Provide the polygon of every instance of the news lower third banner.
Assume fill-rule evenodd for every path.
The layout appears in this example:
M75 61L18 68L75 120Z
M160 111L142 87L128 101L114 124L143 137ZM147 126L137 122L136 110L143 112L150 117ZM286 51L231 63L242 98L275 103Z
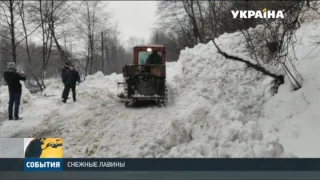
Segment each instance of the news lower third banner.
M316 159L296 159L291 158L279 159L269 159L265 158L261 159L245 158L199 158L201 159L191 158L187 159L183 158L173 158L169 159L165 158L96 158L63 158L63 138L0 138L0 171L320 171L320 158Z
M21 158L2 158L0 161L0 171L76 171L320 171L320 159L254 159L250 158L238 159L239 158L229 159L220 158L212 159L192 159L194 158L186 159L181 158L173 159L163 159L165 158L158 159L154 158L142 159L134 158L130 159L122 158L110 158L104 159L96 158L94 159L88 158Z

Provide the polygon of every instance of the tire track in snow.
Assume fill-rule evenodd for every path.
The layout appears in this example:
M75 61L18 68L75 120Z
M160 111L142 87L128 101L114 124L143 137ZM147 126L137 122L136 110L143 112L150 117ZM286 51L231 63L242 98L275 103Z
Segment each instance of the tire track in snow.
M151 107L147 108L127 108L121 103L115 100L107 100L103 101L82 99L75 107L68 103L67 105L59 108L54 112L48 116L49 118L45 120L32 132L32 136L43 137L63 137L65 142L65 155L73 157L77 156L96 157L128 157L137 152L136 148L142 146L150 140L157 136L160 130L162 130L168 123L166 116L170 113L168 108ZM69 108L67 113L64 108ZM78 113L80 112L87 112L85 113ZM85 102L91 102L86 104Z

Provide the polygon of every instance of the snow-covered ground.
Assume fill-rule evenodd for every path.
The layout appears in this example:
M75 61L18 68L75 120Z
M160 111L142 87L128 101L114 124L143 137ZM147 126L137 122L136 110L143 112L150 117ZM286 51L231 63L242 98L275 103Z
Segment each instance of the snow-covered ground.
M45 98L36 96L29 94L27 89L24 89L22 97L20 115L27 118L20 123L13 121L3 121L7 119L7 115L4 115L4 112L7 112L8 102L8 96L2 96L1 101L1 111L0 109L2 115L0 123L1 124L0 131L0 137L28 137L33 128L40 124L49 112L56 108L56 104L52 103L52 99ZM7 95L7 87L3 87L1 90L1 95Z
M287 152L291 152L300 157L320 157L320 146L317 142L320 135L319 129L320 125L320 46L313 43L318 39L314 39L319 35L320 29L320 20L304 23L300 29L296 33L298 41L295 50L298 59L297 68L303 78L303 87L297 91L293 91L288 79L286 83L279 88L279 92L268 101L264 106L264 117L259 121L264 130L264 133L272 133L279 137Z
M228 60L218 54L212 42L205 44L199 44L191 49L186 49L182 51L178 62L167 63L167 72L169 91L169 104L166 108L152 107L126 108L117 97L117 82L122 80L122 75L113 74L106 76L99 72L86 78L86 80L77 87L78 97L75 103L70 99L66 104L60 102L62 87L61 81L52 79L47 81L49 85L41 95L31 95L24 89L26 99L22 107L23 121L5 121L4 116L7 106L7 92L6 87L1 87L1 100L0 113L2 121L0 132L0 137L64 137L64 157L293 157L293 154L300 157L320 157L319 146L315 143L317 138L317 127L319 116L318 107L319 101L320 75L318 70L320 66L319 55L314 51L304 58L313 47L306 45L319 29L319 21L314 20L303 24L297 33L298 39L302 40L297 46L297 55L300 62L297 66L304 79L303 88L297 91L292 91L288 82L280 87L278 94L271 97L267 90L270 86L271 79L267 77L257 80L257 72L246 68L243 64ZM221 35L217 41L221 49L245 56L249 56L245 49L244 39L240 33ZM300 144L309 143L305 147Z

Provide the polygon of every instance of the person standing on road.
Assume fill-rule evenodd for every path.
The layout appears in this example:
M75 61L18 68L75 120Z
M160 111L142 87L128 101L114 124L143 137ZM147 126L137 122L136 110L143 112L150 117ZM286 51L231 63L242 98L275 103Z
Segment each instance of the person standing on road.
M74 67L73 65L70 65L69 68L64 75L63 80L64 85L65 83L65 87L63 93L63 98L62 102L65 103L66 103L70 90L70 89L72 90L73 100L75 103L76 101L76 84L77 82L80 83L80 76L78 72Z
M66 88L66 84L63 82L63 78L68 70L69 70L70 63L66 62L63 69L61 71L61 75L62 81L64 84L64 90ZM62 100L63 98L63 92L62 94Z
M16 66L14 62L9 62L7 66L7 70L4 72L3 76L8 86L9 92L9 101L8 112L9 120L20 120L23 118L19 117L19 109L21 98L22 90L22 86L19 80L26 81L26 76L22 73L24 72L19 72L17 71L15 66ZM13 105L14 107L14 117L13 114Z

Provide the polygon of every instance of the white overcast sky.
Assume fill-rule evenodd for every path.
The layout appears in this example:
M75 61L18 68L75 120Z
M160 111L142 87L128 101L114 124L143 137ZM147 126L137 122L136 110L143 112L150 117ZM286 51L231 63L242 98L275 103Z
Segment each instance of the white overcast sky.
M121 35L122 39L125 40L132 36L142 38L148 41L151 35L151 31L153 26L156 21L156 9L157 9L156 5L157 1L108 1L108 8L112 13L114 18L117 22Z
M124 44L130 37L137 37L147 42L150 38L152 30L155 24L157 17L156 13L157 7L157 1L104 1L105 5L106 5L104 10L111 13L112 17L111 16L111 21L116 21L120 34L120 38ZM35 36L36 32L31 38L36 42L40 41L40 36ZM76 49L81 49L81 46L76 46L78 47L73 46L73 51L79 51ZM76 43L79 43L79 40L76 40ZM71 42L73 44L75 43Z

